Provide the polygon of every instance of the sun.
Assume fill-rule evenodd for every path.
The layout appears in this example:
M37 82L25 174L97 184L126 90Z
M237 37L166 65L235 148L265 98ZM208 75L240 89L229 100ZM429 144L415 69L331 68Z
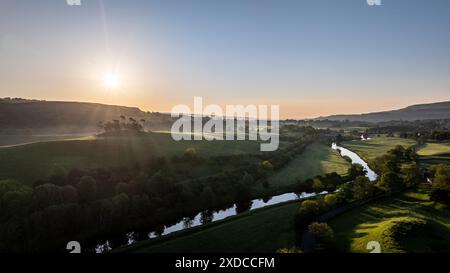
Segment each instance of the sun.
M106 88L111 89L116 89L120 86L121 80L120 82L120 77L115 73L110 72L110 73L105 74L103 77L103 84Z

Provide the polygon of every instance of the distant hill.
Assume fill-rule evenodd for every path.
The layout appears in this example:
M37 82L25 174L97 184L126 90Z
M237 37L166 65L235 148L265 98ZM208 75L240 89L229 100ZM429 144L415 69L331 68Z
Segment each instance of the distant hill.
M53 134L65 134L87 132L94 132L98 131L98 122L101 121L105 122L117 119L122 115L136 119L146 119L146 126L154 130L166 128L170 120L170 116L166 114L143 112L139 108L79 102L65 102L45 101L18 99L0 99L0 133L7 134L17 133L40 134L52 133Z
M411 121L420 120L445 119L450 119L450 101L445 101L447 102L442 102L426 104L415 105L407 107L402 109L389 111L378 112L355 115L335 115L324 117L316 118L319 120L324 120L326 119L336 121L340 121L347 120L352 121L375 122L381 122L397 120Z

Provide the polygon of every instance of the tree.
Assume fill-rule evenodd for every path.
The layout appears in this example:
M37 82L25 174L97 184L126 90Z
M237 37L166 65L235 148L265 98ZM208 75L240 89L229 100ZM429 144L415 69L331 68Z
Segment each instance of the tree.
M408 187L414 186L415 185L419 183L421 179L421 176L420 171L418 166L415 162L404 166L402 170L402 171L405 175L404 180L405 185Z
M33 203L34 207L36 210L40 210L53 205L58 205L63 203L63 196L59 186L57 186L53 184L44 184L39 186L38 186L34 189L33 194Z
M313 181L312 187L314 191L314 192L318 193L323 192L325 188L322 182L319 178L315 178Z
M339 185L343 182L343 180L341 176L335 172L331 172L333 173L329 173L325 174L325 176L322 180L325 184L326 185L325 190L329 192L334 192Z
M138 218L147 216L152 214L154 208L153 208L150 200L148 196L144 194L140 194L142 195L133 195L131 201L132 211L134 215L134 216Z
M405 152L405 156L406 156L408 160L413 161L417 161L418 157L419 157L417 153L416 152L414 147L410 147L408 148L407 148Z
M368 178L365 176L359 176L354 180L353 191L353 195L354 199L358 200L362 200L370 197L373 196L375 188Z
M324 202L327 207L332 208L336 207L336 206L338 203L338 197L334 194L327 194L324 198Z
M67 185L63 187L62 186L61 191L63 202L64 204L77 203L79 202L79 199L78 190L74 187L70 185Z
M267 161L263 161L261 164L262 168L267 171L273 171L274 167L272 163L271 162L266 160Z
M381 178L377 184L377 186L384 190L385 191L391 193L395 191L400 190L403 186L404 185L401 179L396 173L392 172L388 172L383 174L382 174Z
M0 198L0 222L4 223L6 219L10 220L8 219L15 217L19 219L22 217L26 216L30 209L29 205L32 199L32 189L28 187L24 186L17 190L9 191L3 194Z
M66 171L63 167L58 165L54 165L52 168L51 173L50 180L49 178L49 183L61 186L66 184Z
M433 181L433 188L436 189L446 190L450 190L450 165L442 164L438 164L435 169L435 173Z
M251 187L246 184L242 183L242 180L241 182L237 184L236 193L236 200L239 202L246 202L250 200L252 196Z
M209 208L213 206L214 198L215 200L215 195L211 187L209 186L205 186L207 187L204 187L200 195L200 199L202 204L207 208Z
M95 200L97 193L97 185L96 181L93 177L89 176L83 176L80 180L79 184L78 185L78 190L80 198L82 202L89 202Z
M339 191L336 194L336 195L340 201L346 201L348 202L352 200L353 196L353 188L351 184L350 183L347 183L343 184L338 187Z
M388 153L393 155L397 158L400 159L400 160L405 158L405 150L403 146L399 145L398 145L393 149L388 152Z
M352 166L348 169L347 174L349 178L350 179L352 180L359 176L367 174L366 173L366 171L365 171L363 166L359 164L352 164Z
M308 230L312 237L314 245L314 251L319 252L323 252L329 249L332 244L334 241L334 232L331 228L327 223L320 223L314 222L316 223L313 223L308 226Z
M198 158L197 157L197 152L195 148L187 148L184 153L185 158L186 158L190 160Z
M430 194L432 200L445 203L450 205L450 165L446 164L440 164L436 166L435 171L434 177L432 181L432 190Z
M301 206L296 216L296 222L298 226L301 226L315 219L318 215L320 211L320 205L317 201L311 200L306 200L301 203Z
M254 183L254 177L250 174L246 172L245 173L242 179L242 183L247 186L250 187L252 187Z
M113 216L121 222L125 222L121 219L127 217L130 206L130 201L128 195L124 193L120 193L122 194L117 195L112 198L113 210Z

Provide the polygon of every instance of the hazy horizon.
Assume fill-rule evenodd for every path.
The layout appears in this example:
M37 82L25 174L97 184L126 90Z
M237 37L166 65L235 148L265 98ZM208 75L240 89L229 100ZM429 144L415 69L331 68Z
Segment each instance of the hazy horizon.
M68 6L65 0L3 0L0 7L0 97L18 97L54 101L81 101L137 107L145 111L169 112L177 104L192 105L194 96L202 96L207 104L280 104L281 118L311 118L336 114L356 114L398 109L411 105L444 101L449 101L450 77L450 2L443 0L430 1L420 0L383 0L383 6L369 7L365 0L335 1L246 1L237 3L228 1L153 1L81 0L81 7Z

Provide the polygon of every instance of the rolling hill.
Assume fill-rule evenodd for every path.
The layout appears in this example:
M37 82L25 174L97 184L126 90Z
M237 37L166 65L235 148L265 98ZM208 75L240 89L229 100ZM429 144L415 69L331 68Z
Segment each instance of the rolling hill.
M363 114L345 115L335 115L324 117L320 117L316 120L324 120L326 119L336 121L342 121L347 120L352 121L375 122L383 122L397 120L411 121L420 120L445 119L450 119L450 100L445 102L441 102L426 104L415 105L407 107L402 109L389 111L377 112Z
M144 112L135 107L130 107L100 104L96 103L44 101L19 99L0 99L0 134L66 134L98 131L97 127L99 120L104 122L118 119L121 115L138 119L147 119L146 126L152 129L163 128L167 128L168 121L170 121L170 116L166 114Z

